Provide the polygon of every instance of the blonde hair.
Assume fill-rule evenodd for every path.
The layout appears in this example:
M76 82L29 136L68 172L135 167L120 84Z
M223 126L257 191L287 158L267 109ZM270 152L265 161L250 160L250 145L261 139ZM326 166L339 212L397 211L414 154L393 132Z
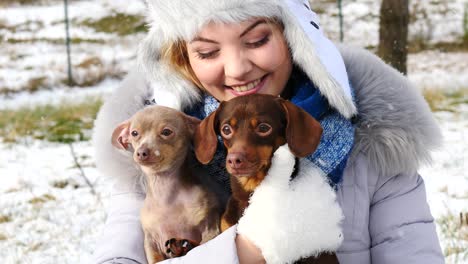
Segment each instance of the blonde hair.
M161 60L169 64L174 70L180 74L186 79L190 81L199 88L203 90L203 86L196 76L190 64L188 55L186 42L183 40L177 40L177 41L164 45L161 49Z
M182 77L190 81L201 90L205 90L203 86L196 76L190 64L187 48L186 41L179 39L174 42L163 45L160 50L161 58L162 61L167 63L177 72L182 75ZM265 21L270 25L279 27L283 32L284 28L284 24L279 19L275 18L265 18Z

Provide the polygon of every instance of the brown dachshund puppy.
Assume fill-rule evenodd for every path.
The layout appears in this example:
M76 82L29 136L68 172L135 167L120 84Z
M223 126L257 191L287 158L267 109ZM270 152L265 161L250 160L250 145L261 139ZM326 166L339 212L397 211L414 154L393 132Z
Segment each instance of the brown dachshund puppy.
M303 110L292 103L283 99L269 95L254 94L246 96L241 96L221 103L218 109L201 122L195 136L195 149L198 160L204 164L210 162L216 150L217 135L221 135L224 145L227 149L226 168L230 175L232 194L221 220L221 231L225 230L238 222L249 202L250 195L266 176L271 164L271 159L276 149L286 143L296 157L304 157L314 152L319 143L322 131L320 124L311 116ZM300 260L298 263L338 263L335 254L323 253L319 257Z
M191 149L193 134L200 121L173 109L160 106L150 106L138 112L128 120L120 124L114 131L112 137L112 142L115 147L126 150L133 149L133 157L136 163L139 164L146 177L147 192L141 212L141 220L144 233L144 247L149 264L169 258L185 255L190 249L211 239L219 233L219 221L222 211L215 194L202 181L201 176L194 173L190 162L190 156L195 161Z

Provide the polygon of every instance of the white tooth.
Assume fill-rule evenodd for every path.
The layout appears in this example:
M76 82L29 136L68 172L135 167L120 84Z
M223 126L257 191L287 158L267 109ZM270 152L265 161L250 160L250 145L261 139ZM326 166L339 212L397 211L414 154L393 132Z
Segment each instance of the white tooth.
M235 86L237 87L232 86L232 88L238 92L244 92L252 89L260 83L260 79L258 79L248 84L240 86Z

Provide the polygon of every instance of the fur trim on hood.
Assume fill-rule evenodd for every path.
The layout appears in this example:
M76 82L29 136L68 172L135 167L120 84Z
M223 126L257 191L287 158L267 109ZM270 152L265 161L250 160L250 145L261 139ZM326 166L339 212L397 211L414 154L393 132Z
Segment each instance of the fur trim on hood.
M244 21L250 18L259 17L278 18L284 25L284 34L292 53L292 59L309 77L328 100L331 106L338 110L344 117L349 118L356 114L356 108L353 102L345 67L342 59L336 47L324 36L315 13L311 11L307 0L205 0L201 1L193 0L147 0L150 25L150 30L140 47L139 60L149 80L156 83L165 82L155 89L155 94L169 90L175 97L165 103L169 106L181 109L199 99L198 90L194 85L179 77L170 67L159 60L161 47L179 39L190 41L203 26L211 22L222 22L227 23Z
M339 49L344 59L351 83L356 92L356 101L359 113L355 134L355 143L351 157L352 160L359 152L364 153L372 167L382 175L392 176L404 172L415 172L422 164L431 162L431 151L442 145L442 134L424 98L408 79L399 72L385 63L377 56L360 48L340 45Z

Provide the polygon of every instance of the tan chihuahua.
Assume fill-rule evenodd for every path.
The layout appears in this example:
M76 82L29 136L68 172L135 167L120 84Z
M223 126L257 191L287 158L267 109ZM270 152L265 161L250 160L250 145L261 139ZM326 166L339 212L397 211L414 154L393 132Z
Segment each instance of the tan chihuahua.
M211 239L220 233L219 225L222 209L214 192L208 188L201 176L194 173L191 164L194 159L191 150L192 137L200 121L174 109L161 106L150 106L138 112L128 120L120 124L114 131L112 137L112 144L120 149L133 151L133 157L136 163L139 164L146 177L146 196L141 212L141 220L144 233L144 246L148 263L154 263L169 258L185 255L190 249Z

